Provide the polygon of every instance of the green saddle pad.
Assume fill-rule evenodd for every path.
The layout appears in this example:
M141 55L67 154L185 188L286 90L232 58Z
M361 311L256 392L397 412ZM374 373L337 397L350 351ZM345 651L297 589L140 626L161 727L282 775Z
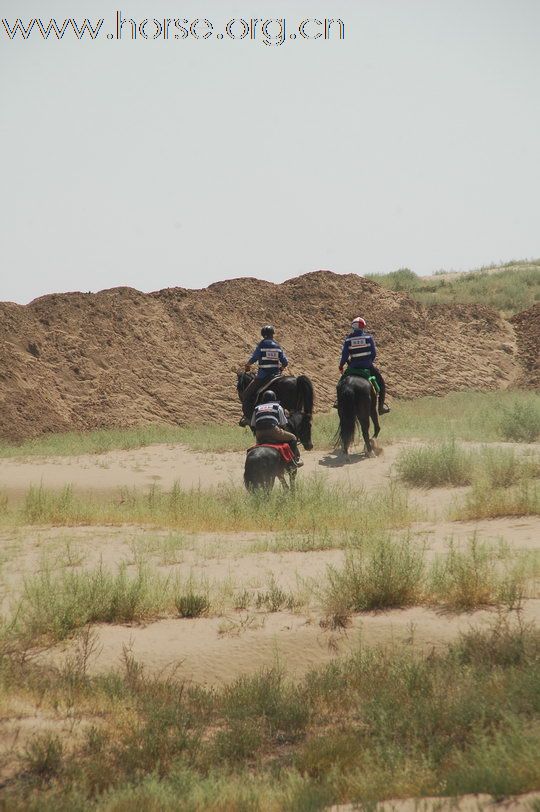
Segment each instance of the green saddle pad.
M363 378L371 383L377 394L380 392L380 387L375 376L371 372L368 368L356 368L348 367L342 375L339 382L340 384L347 377L351 375Z

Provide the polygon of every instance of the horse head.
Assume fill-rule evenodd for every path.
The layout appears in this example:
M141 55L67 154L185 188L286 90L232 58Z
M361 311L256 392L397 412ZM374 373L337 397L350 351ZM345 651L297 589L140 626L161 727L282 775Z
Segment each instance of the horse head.
M239 399L242 400L242 394L245 390L254 377L253 373L248 373L240 370L237 374L237 384L236 386Z
M294 411L289 415L288 422L292 432L296 435L306 450L312 450L313 446L311 435L312 429L312 415L301 411Z

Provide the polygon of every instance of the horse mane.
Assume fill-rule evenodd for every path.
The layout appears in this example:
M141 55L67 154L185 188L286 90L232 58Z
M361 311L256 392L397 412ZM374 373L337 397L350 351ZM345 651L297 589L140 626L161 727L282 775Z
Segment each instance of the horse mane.
M301 375L297 377L297 409L304 412L311 417L313 412L314 400L314 389L311 381L306 375Z

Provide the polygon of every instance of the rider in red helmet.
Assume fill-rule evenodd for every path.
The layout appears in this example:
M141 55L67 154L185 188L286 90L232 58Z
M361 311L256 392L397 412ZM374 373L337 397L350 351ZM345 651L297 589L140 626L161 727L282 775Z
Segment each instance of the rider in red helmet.
M365 331L367 325L365 320L361 317L356 317L352 322L352 332L345 338L339 366L340 373L343 373L345 364L350 368L363 368L369 370L375 377L380 388L378 410L380 415L388 413L390 409L385 403L386 386L380 371L374 364L377 352L373 337Z

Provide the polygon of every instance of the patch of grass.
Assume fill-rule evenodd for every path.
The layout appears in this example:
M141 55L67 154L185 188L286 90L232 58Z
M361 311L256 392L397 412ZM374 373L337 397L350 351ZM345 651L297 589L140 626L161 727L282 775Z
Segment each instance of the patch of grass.
M257 540L251 547L251 551L256 553L267 552L314 552L322 550L337 549L348 546L350 539L349 533L332 534L327 530L319 531L313 528L302 533L282 533L274 537Z
M535 400L531 400L524 402L515 402L509 407L503 408L499 428L501 436L506 440L517 442L523 442L534 443L540 436L540 397Z
M524 479L517 485L512 487L494 488L486 479L476 482L462 504L452 509L452 519L459 520L488 519L509 516L540 515L540 488L537 481Z
M485 480L491 487L500 488L515 485L522 481L540 476L540 458L536 455L527 455L518 453L513 449L500 447L496 448L482 448L479 453L475 455L475 480Z
M351 613L424 604L434 604L458 611L470 611L487 605L508 609L519 609L525 596L526 586L538 574L535 556L512 556L510 550L502 544L495 546L480 542L474 535L465 548L457 548L452 542L446 553L435 558L429 566L425 562L424 550L414 545L408 537L399 538L383 535L364 548L348 550L343 567L329 566L327 580L320 592L325 615L323 625L332 628L346 627Z
M266 590L262 591L258 591L255 597L255 607L258 609L264 609L269 612L277 612L283 610L292 611L297 605L297 598L289 591L285 591L280 587L272 576Z
M500 447L495 448L465 449L453 440L436 445L420 446L404 449L399 455L396 462L396 470L399 478L410 485L418 487L465 486L475 482L484 481L491 487L499 488L514 485L524 480L540 476L540 462L538 456L528 456L516 453L515 449Z
M372 528L391 527L405 527L416 517L416 511L409 505L405 491L392 485L369 494L362 489L328 485L322 478L310 477L300 482L293 498L286 498L278 491L271 494L247 493L242 486L223 486L205 489L197 488L183 489L177 484L168 492L153 486L147 491L123 491L120 496L78 495L69 487L60 492L38 488L29 489L23 506L8 508L2 520L11 524L50 524L60 526L106 524L116 525L129 524L146 525L180 531L270 531L307 532L316 526L319 532L340 530L369 532ZM363 511L350 511L350 505L362 501Z
M438 446L418 447L407 449L401 452L396 462L396 468L399 478L411 485L418 487L464 486L470 484L473 474L474 459L472 452L465 450L452 440Z
M443 397L425 397L395 401L391 413L385 416L381 438L386 442L406 439L439 440L452 436L459 440L489 442L504 439L529 442L538 420L538 395L534 392L513 390L492 392L463 391L451 393ZM45 435L16 445L0 441L0 458L23 458L101 454L116 450L131 450L156 444L182 444L193 450L210 452L243 451L252 444L251 431L234 426L196 424L183 427L163 425L144 426L127 429L102 429L90 432L78 432ZM313 437L316 449L332 449L337 423L337 413L333 411L327 414L314 414Z
M30 741L25 749L22 760L25 770L35 777L42 781L50 780L59 775L63 765L63 746L59 736L51 733L43 733L35 736Z
M540 299L540 260L525 260L494 267L490 266L464 274L440 274L434 279L424 278L405 268L386 274L371 274L368 278L391 290L405 292L423 304L479 304L491 306L508 316L528 308Z
M422 585L425 569L422 551L415 547L408 538L395 539L383 534L374 546L367 551L361 550L347 552L344 566L340 569L332 566L328 568L328 582L323 592L323 602L327 616L342 618L351 612L358 612L376 609L384 609L412 605L421 599Z
M458 549L451 542L449 550L444 557L435 558L430 574L430 586L429 590L435 601L455 610L472 610L483 606L496 605L514 609L520 607L524 596L525 582L525 571L518 560L509 568L502 566L509 558L509 551L501 545L497 548L481 542L474 535L464 549Z
M138 426L126 429L101 429L85 432L71 432L45 435L16 444L0 441L0 457L11 458L61 456L79 456L89 454L102 454L116 450L131 450L156 444L172 445L181 444L202 451L244 450L247 446L247 430L242 430L235 426L196 424L188 426L158 425ZM253 437L249 431L249 438Z
M268 669L219 689L192 688L174 679L150 676L127 654L122 671L94 676L80 673L76 682L62 670L40 667L29 661L2 661L3 691L22 690L43 708L61 707L68 690L73 708L88 708L101 722L89 729L80 747L59 749L56 742L37 739L31 747L31 771L26 767L4 787L3 802L9 809L93 809L109 812L134 809L239 810L314 810L348 802L365 806L387 798L461 794L465 792L522 793L538 785L538 739L540 631L501 616L493 628L469 632L447 650L426 652L396 648L372 649L363 646L349 657L312 672L299 682L291 682L279 668Z
M54 572L47 568L25 581L23 594L16 609L13 632L25 640L40 640L57 641L66 638L76 629L91 623L121 623L152 619L173 607L174 582L143 565L138 566L135 575L129 575L125 565L121 565L116 573L107 572L101 565L95 569L78 571L66 570Z
M474 739L469 748L458 756L446 780L448 794L455 795L469 793L486 792L499 799L517 794L535 790L540 786L540 726L527 726L511 719L509 726L502 732L498 731L494 734L482 732Z
M179 616L185 618L194 618L207 614L210 608L209 598L205 595L190 591L177 596L175 603Z

